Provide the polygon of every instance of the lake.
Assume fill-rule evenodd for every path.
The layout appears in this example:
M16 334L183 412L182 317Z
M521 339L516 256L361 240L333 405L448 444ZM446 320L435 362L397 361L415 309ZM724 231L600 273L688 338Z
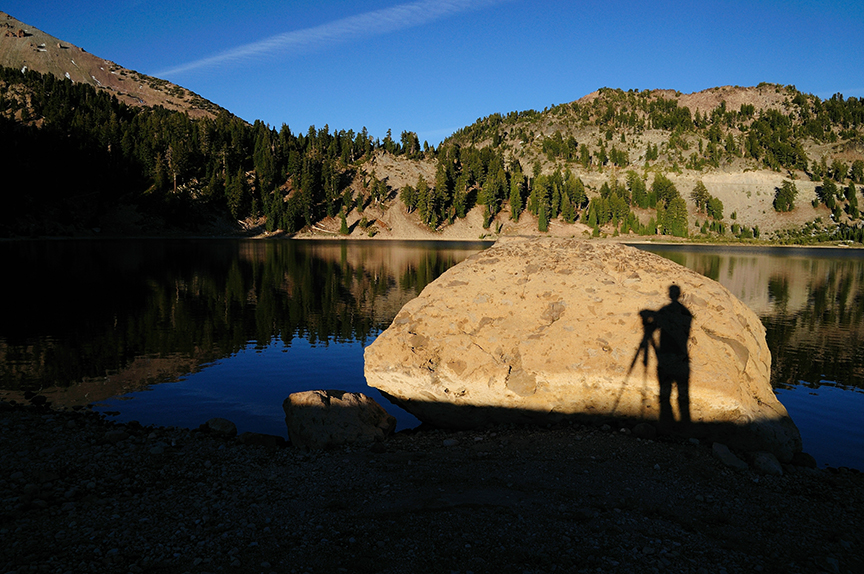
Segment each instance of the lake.
M397 417L399 429L415 427L419 422L365 385L362 351L391 321L400 308L446 269L490 244L478 242L379 242L362 241L128 240L3 241L0 247L7 282L0 309L0 396L22 400L23 391L40 391L57 407L95 404L94 408L119 421L194 428L215 415L234 421L240 430L286 435L281 401L294 391L332 387L371 395ZM762 318L772 354L772 383L801 431L805 449L822 465L864 468L864 351L862 347L864 252L840 249L639 245L722 283Z

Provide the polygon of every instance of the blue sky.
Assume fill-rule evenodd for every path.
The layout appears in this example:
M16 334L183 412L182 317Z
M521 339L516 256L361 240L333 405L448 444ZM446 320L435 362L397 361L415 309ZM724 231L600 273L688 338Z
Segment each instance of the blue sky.
M311 126L359 130L366 125L372 136L383 138L389 127L395 136L408 129L433 145L457 129L491 113L532 109L573 101L601 87L635 89L672 88L687 93L724 85L752 86L764 81L793 85L825 99L836 93L864 98L864 1L762 0L711 2L608 0L589 1L465 0L366 1L192 0L15 0L1 2L0 9L35 27L130 69L170 80L196 92L249 121L260 119L277 128L286 123L295 133Z

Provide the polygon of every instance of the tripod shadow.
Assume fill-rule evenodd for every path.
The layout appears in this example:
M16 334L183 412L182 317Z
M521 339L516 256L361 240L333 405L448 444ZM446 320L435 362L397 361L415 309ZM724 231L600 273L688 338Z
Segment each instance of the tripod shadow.
M643 336L630 367L630 372L642 354L643 367L647 369L650 350L653 349L657 359L657 376L659 387L660 410L658 423L661 431L685 430L691 423L689 393L690 363L688 345L692 320L692 314L679 300L681 292L677 285L670 285L669 290L670 303L658 310L643 309L639 313L642 320ZM673 387L677 392L677 408L680 420L676 422L672 402Z

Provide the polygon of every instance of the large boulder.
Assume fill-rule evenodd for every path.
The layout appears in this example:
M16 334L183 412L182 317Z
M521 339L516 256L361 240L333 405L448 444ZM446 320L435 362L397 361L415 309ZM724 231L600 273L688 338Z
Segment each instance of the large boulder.
M800 434L770 386L770 355L763 325L755 314L718 283L659 256L618 243L548 238L503 240L445 272L399 312L392 324L365 351L366 382L421 420L441 427L470 428L493 422L554 422L571 416L597 420L626 419L633 423L648 421L666 432L710 438L740 449L771 452L784 462L801 449Z
M283 406L288 434L293 446L315 449L322 449L352 443L368 444L383 440L392 433L396 425L396 419L385 411L377 402L361 393L353 393L336 390L313 390L290 394L284 401Z

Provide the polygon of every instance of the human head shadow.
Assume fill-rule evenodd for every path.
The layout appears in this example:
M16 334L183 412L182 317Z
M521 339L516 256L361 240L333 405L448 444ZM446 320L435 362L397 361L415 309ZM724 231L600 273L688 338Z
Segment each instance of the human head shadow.
M659 403L660 409L658 423L661 431L687 431L691 423L689 392L690 372L690 361L688 345L692 321L692 314L680 301L681 291L679 286L672 284L669 288L670 303L657 310L643 309L639 311L643 329L642 338L631 363L628 375L632 372L641 354L643 367L647 370L652 349L657 359L656 372L659 388ZM672 401L672 392L674 388L677 392L677 401L678 419L676 422Z

